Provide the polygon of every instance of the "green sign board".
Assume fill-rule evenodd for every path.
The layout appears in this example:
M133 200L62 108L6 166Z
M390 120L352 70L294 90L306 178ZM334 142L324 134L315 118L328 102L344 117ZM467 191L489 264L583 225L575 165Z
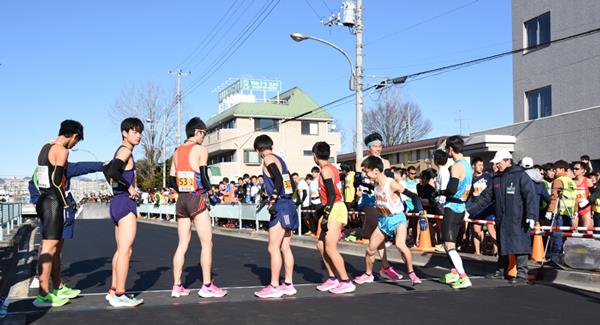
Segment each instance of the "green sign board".
M221 101L227 97L235 94L240 93L245 90L248 91L281 92L281 81L273 80L265 80L255 79L241 78L219 92L219 101Z

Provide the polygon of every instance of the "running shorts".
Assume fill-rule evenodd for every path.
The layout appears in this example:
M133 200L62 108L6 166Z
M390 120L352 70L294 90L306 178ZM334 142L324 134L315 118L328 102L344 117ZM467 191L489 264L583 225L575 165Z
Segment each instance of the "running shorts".
M447 206L444 210L444 217L442 221L442 238L443 242L448 242L455 243L457 239L461 224L464 218L464 212L456 212Z
M134 200L130 199L128 193L126 193L121 195L117 195L112 198L109 209L111 218L115 224L118 224L119 220L125 217L131 213L135 216L137 216L137 206Z
M394 214L396 215L386 216L379 216L378 223L378 228L387 236L392 238L395 236L397 229L400 225L407 225L407 221L406 217L404 213Z
M298 229L299 223L297 209L294 203L291 199L284 198L280 198L275 204L275 208L276 214L271 216L269 223L269 228L276 226L277 224L281 224L281 227L286 230L293 230Z
M65 215L65 209L63 204L56 195L48 194L42 194L39 199L36 205L36 212L42 224L42 239L47 240L61 240L62 238Z
M208 209L207 200L207 196L205 193L195 192L183 192L179 194L176 205L176 214L178 218L188 218L193 219L197 215L203 212Z

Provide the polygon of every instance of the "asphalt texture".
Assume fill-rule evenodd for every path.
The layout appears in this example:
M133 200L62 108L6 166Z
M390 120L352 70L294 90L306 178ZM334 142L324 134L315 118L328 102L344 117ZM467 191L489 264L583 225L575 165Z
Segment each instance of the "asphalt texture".
M60 308L48 309L37 309L31 304L37 290L31 289L29 298L13 302L9 307L8 323L64 324L69 323L105 324L112 321L132 323L177 324L201 323L220 324L242 324L307 323L321 323L387 324L411 321L422 324L507 323L543 322L547 324L584 321L593 321L595 312L600 305L600 295L564 287L541 285L509 285L506 281L484 279L481 274L471 273L474 288L458 291L437 282L438 278L449 270L438 267L416 268L424 283L414 287L407 281L373 283L359 286L354 294L338 296L317 291L314 287L323 280L326 274L317 250L294 247L295 265L294 282L298 290L297 296L273 300L259 300L252 295L270 280L269 259L265 242L221 236L213 236L213 275L218 286L229 288L229 295L221 299L200 299L196 293L201 284L201 270L198 262L200 247L197 237L192 237L184 268L183 284L193 290L190 296L175 299L169 296L172 284L171 259L177 244L177 233L175 228L140 223L126 288L145 300L145 304L138 308L118 309L110 307L103 298L110 284L112 254L115 250L113 223L109 219L77 220L75 239L67 241L63 250L63 280L71 286L82 290L83 295ZM361 274L364 269L364 259L353 256L345 256L347 271L354 276ZM407 277L404 265L400 264L395 268Z

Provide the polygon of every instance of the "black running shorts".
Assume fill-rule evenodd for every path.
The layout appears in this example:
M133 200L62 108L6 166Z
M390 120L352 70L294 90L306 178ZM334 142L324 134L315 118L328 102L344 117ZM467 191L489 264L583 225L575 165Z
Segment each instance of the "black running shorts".
M190 218L192 219L199 214L203 212L208 208L207 201L207 194L197 192L195 193L184 192L179 194L176 205L176 214L178 218Z
M464 212L458 213L449 208L445 207L444 210L444 217L442 221L442 238L443 242L455 243L457 239L461 224L464 218Z
M65 215L66 211L64 208L63 203L54 195L42 194L39 199L36 205L36 211L42 225L42 240L62 240Z

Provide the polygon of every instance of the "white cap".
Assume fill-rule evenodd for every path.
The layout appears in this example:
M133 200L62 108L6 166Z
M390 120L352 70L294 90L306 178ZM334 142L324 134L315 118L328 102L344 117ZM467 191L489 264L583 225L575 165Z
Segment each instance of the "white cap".
M521 162L521 167L526 168L524 169L532 168L534 164L533 159L530 157L524 157Z
M511 153L507 150L500 150L498 151L497 151L494 157L491 161L491 162L495 164L505 159L512 159L512 157Z

